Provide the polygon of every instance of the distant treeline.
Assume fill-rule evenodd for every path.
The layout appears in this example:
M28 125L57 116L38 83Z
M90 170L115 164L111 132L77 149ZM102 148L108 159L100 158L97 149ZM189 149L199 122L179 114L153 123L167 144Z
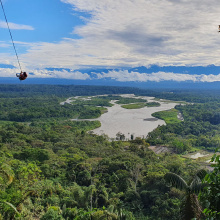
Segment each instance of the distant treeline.
M156 90L143 89L128 87L106 86L98 86L76 85L32 85L4 84L0 84L0 98L15 97L22 97L35 96L54 95L58 97L83 96L87 96L107 94L132 94L144 96L151 96L159 98L179 101L180 100L196 103L201 103L219 101L220 95L220 90L206 90L194 89L190 90L174 89L154 89Z

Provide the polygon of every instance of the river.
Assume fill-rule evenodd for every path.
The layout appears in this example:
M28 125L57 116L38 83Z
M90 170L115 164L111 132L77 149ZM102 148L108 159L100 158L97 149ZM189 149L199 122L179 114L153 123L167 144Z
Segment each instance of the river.
M96 129L92 130L96 134L101 135L106 134L110 138L115 139L118 132L124 134L126 139L130 139L132 134L134 138L137 137L145 138L148 133L152 131L160 125L164 125L165 123L163 120L157 119L151 116L152 113L160 111L168 110L174 108L177 104L177 103L162 101L156 101L162 104L158 107L146 107L138 109L126 109L121 107L121 105L114 103L117 102L113 100L111 101L114 105L111 107L107 107L108 111L100 116L100 117L96 119L91 120L99 120L102 126ZM140 96L142 97L136 97L133 95L129 94L127 95L120 95L124 97L139 98L145 99L149 102L153 102L155 97ZM67 103L70 103L71 99L67 99ZM77 120L76 118L72 120Z
M104 134L108 135L111 138L116 138L116 133L120 132L125 135L125 139L130 139L131 135L135 137L146 137L148 133L152 131L160 125L164 125L165 123L163 120L157 119L151 116L152 113L160 111L168 110L174 108L178 103L166 102L159 102L161 105L158 107L146 107L139 109L128 109L122 108L120 104L115 104L115 101L111 101L114 103L114 107L107 107L108 111L107 113L101 115L98 119L101 123L101 127L93 130L94 133L99 135ZM154 101L154 97L139 97L145 99L149 102ZM129 98L134 96L128 95L122 95Z

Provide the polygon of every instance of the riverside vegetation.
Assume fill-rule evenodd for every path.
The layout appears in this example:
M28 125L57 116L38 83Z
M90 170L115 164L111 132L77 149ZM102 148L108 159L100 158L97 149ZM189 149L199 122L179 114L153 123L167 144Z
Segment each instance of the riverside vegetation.
M180 177L187 182L196 177L199 171L204 164L198 161L182 157L182 154L200 149L212 151L220 147L220 111L219 92L207 91L203 93L195 91L153 91L131 88L84 86L74 86L0 85L0 208L0 218L5 220L20 219L60 220L65 219L73 220L123 219L130 220L134 219L159 220L171 219L176 220L183 219L187 212L194 210L193 216L199 219L219 219L220 205L219 192L220 157L215 154L212 160L216 162L214 166L214 171L206 176L202 184L205 184L204 192L200 190L199 205L205 214L198 215L194 206L199 204L187 205L183 198L185 192L178 185ZM135 99L122 98L116 94L129 94L142 95L178 101L186 101L194 104L177 105L174 111L168 114L163 112L156 116L170 122L149 133L145 139L138 138L128 141L109 141L108 137L104 135L99 136L92 133L91 130L100 126L99 121L70 121L69 118L96 118L102 114L113 99L122 104L134 103ZM61 102L72 96L83 96L102 95L107 93L107 96L94 97L89 100L82 100L78 99L69 104L60 105ZM151 145L162 145L170 148L173 153L156 154L147 147ZM174 178L171 172L175 174L174 188L168 185L165 175ZM185 121L170 120L180 111ZM141 99L135 101L140 104L144 103ZM185 213L181 212L183 205L186 209ZM198 197L193 193L193 198Z

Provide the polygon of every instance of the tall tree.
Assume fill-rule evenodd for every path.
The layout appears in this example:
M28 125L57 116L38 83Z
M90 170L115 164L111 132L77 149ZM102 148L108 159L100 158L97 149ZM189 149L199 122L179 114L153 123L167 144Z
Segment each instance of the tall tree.
M203 216L201 204L200 206L196 193L200 192L204 187L204 183L203 185L202 180L204 178L207 173L205 170L199 170L194 177L190 183L188 185L186 182L183 178L178 175L174 173L166 173L164 177L167 182L178 189L186 191L185 192L185 198L184 198L181 210L181 216L182 220L189 220L195 218L198 220L202 219Z
M202 194L201 192L199 198L204 205L205 209L204 211L207 217L207 219L220 219L220 155L214 154L214 155L211 160L211 162L213 162L211 166L215 168L214 169L211 173L207 174L203 181L206 186L203 192ZM220 149L217 149L216 152L220 150Z

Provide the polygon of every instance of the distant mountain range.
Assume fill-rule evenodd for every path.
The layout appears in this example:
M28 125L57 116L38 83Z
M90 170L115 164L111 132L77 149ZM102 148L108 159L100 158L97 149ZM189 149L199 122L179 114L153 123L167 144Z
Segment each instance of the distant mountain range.
M191 89L216 89L220 89L220 82L209 82L211 83L203 82L176 82L172 81L154 82L120 82L112 80L75 80L69 79L47 78L28 78L27 80L23 81L19 81L16 77L12 78L8 78L0 78L0 84L38 84L59 85L87 85L108 86L114 86L129 87L133 87L149 89Z
M7 83L38 84L82 85L95 85L118 86L124 86L144 88L169 88L192 89L220 89L220 73L220 66L211 65L207 66L197 66L193 67L183 66L165 66L161 67L156 65L153 65L149 67L140 66L142 67L128 68L127 67L121 68L117 68L113 69L109 68L104 68L76 69L74 70L66 68L45 68L45 71L53 73L56 72L54 79L51 73L48 78L40 78L35 77L33 73L29 73L28 79L22 82L21 82L15 77L8 78L4 77L0 78L0 83L9 84ZM71 79L57 78L57 74L59 77L59 73L68 72L70 75L78 72L82 75L88 75L87 79ZM0 68L14 68L12 65L0 64ZM191 80L194 76L197 77L196 80ZM156 78L158 73L161 78ZM180 77L175 80L175 76ZM181 79L182 75L185 79ZM171 73L171 78L169 75ZM163 74L165 76L163 79ZM169 76L168 78L165 77Z

